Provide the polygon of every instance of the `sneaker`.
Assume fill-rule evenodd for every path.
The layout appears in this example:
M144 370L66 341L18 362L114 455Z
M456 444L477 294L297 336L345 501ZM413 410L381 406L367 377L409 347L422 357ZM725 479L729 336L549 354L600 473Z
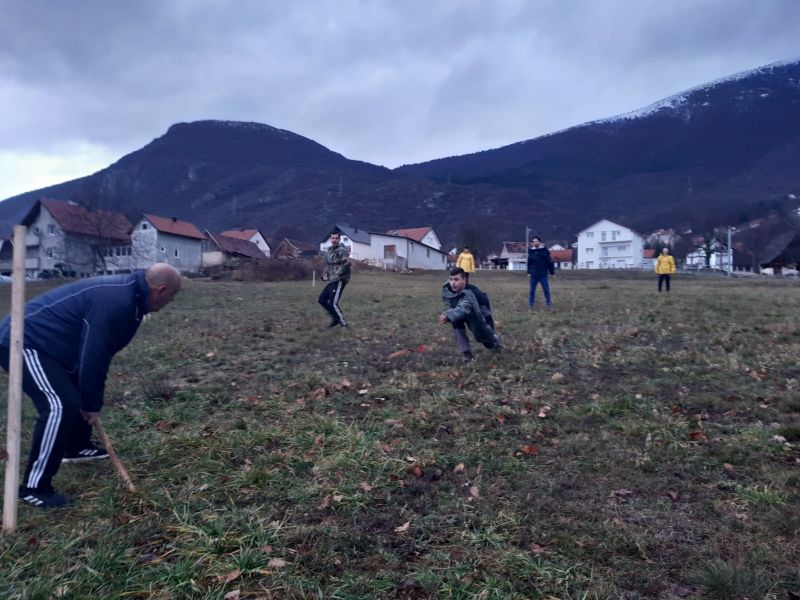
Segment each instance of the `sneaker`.
M18 493L18 498L23 502L35 507L44 509L65 507L73 504L72 500L58 493L53 488L45 489L38 489L34 488L20 487Z
M464 362L468 363L472 361L473 361L474 357L471 351L467 351L463 352L463 358Z
M103 448L92 445L93 446L74 452L67 452L62 459L61 463L77 463L103 459L107 459L109 456L108 452Z
M499 352L501 351L503 346L502 345L501 339L499 335L495 333L494 337L495 339L495 345L490 349L495 352Z

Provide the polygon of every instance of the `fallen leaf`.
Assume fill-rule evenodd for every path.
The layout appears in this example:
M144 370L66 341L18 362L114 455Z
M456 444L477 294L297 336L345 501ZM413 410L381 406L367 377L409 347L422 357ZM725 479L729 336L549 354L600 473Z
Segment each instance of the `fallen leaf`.
M678 493L674 491L666 491L665 494L673 501L677 501L679 497Z
M554 373L551 377L551 380L556 381L563 380L565 377L565 375L559 372L556 372L558 373Z
M53 592L54 597L61 598L67 596L69 588L67 585L58 585Z
M365 482L361 482L359 487L363 490L363 491L368 492L372 491L373 488L369 483Z
M332 496L330 495L326 495L322 500L318 506L318 509L326 509L330 507L331 505L332 500Z
M226 584L238 578L241 574L240 569L235 569L227 574L216 577L220 583Z
M409 349L403 349L391 353L390 355L389 353L388 359L392 360L396 358L411 354L413 353L413 351Z
M756 371L751 371L750 374L751 378L759 382L763 380L763 374Z
M209 352L205 355L207 359L208 358L213 358L217 355L216 354L215 352Z
M403 524L399 526L394 529L395 533L401 534L405 533L409 530L411 522L412 521L408 521Z
M262 548L262 552L266 555L272 554L271 553L273 549L273 546L269 544L265 544Z
M469 489L470 496L474 498L480 498L480 494L479 489L475 486L471 486Z
M240 597L241 591L238 589L229 592L224 596L224 600L238 600Z
M392 449L390 445L379 441L378 444L379 448L384 452L389 453Z
M531 543L528 547L536 556L540 556L546 552L546 551L545 547L539 544L535 543Z
M365 395L367 394L369 390L366 388L362 388L364 389L360 389L358 392L359 395Z
M343 495L340 495L336 494L338 495L333 495L333 497L332 498L334 502L338 503L342 501L344 497Z
M619 490L613 491L612 494L613 495L620 498L626 498L633 495L633 491L626 489L621 489Z
M280 558L274 558L269 561L268 560L267 566L271 568L281 568L286 567L287 563L284 559Z
M496 419L501 425L505 423L506 417L503 415L499 415L495 417L497 418Z
M315 445L320 446L322 446L324 441L324 436L325 435L321 434L315 437L314 441Z
M428 351L428 349L426 345L424 344L420 344L417 350L419 353L423 353Z
M321 399L328 395L328 391L327 389L323 387L319 387L314 390L311 394L313 398L317 399Z
M535 455L539 453L539 447L533 444L529 444L531 445L524 445L521 447L521 451L525 454L531 455Z
M418 478L422 477L423 473L423 472L422 468L417 464L415 464L410 467L408 471L414 476Z
M724 463L723 466L723 468L725 471L732 472L734 471L734 468L732 464L728 463Z
M345 378L343 378L340 382L339 384L340 388L345 389L349 389L352 385L349 379Z
M702 431L693 431L689 433L689 440L697 442L704 442L708 439L706 434Z
M541 418L546 418L548 413L549 413L552 408L550 405L545 405L540 408L540 409L538 413L538 417Z
M464 463L460 463L454 467L453 472L456 473L460 473L465 472L465 467Z

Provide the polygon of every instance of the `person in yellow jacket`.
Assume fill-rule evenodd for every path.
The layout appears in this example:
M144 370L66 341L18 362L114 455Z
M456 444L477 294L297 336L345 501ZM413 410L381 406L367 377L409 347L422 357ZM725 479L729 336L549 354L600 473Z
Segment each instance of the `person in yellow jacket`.
M456 267L462 269L466 274L466 279L468 283L470 274L475 272L476 269L475 264L475 259L469 248L465 246L459 255L456 262Z
M662 251L661 255L658 256L655 267L655 271L658 275L658 288L659 294L662 290L662 284L666 282L666 291L670 292L670 281L671 275L675 273L676 268L674 258L669 253L669 249L665 247Z

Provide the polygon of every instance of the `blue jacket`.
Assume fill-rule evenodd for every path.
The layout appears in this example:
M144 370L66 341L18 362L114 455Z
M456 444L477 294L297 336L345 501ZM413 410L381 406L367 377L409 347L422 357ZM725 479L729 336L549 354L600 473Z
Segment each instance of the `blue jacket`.
M25 307L24 345L49 356L61 364L77 384L81 395L83 411L97 412L102 408L106 376L113 356L128 344L136 333L142 318L147 313L149 290L142 270L129 275L104 276L86 279L56 288L28 302ZM0 323L0 345L10 347L10 315Z
M553 260L548 249L542 246L538 248L529 248L527 252L527 274L539 277L549 274L554 275L555 273Z

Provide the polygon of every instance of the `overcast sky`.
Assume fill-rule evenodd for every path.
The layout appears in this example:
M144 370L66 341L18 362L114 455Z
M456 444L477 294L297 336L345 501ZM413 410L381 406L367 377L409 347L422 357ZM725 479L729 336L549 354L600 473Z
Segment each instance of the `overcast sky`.
M0 0L0 198L93 173L163 134L172 123L204 119L256 121L299 133L347 156L391 167L501 146L587 121L633 110L695 85L770 62L800 56L800 0L321 0L317 1L219 0Z

